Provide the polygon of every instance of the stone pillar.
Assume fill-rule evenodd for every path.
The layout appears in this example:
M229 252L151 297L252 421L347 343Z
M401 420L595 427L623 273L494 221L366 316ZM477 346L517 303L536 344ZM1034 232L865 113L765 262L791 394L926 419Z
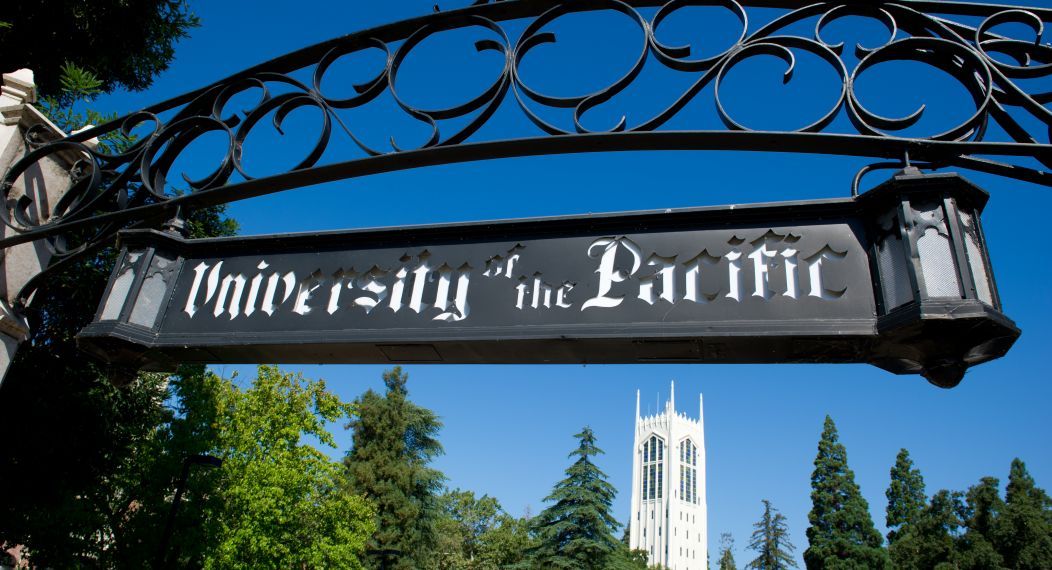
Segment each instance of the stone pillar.
M4 376L19 344L28 338L29 330L26 320L15 308L18 293L27 282L46 268L51 260L51 255L44 242L32 242L10 247L0 251L0 358L0 380ZM54 138L61 138L67 135L33 106L37 95L32 70L23 69L2 75L3 84L0 90L0 176L28 152L24 136L27 130L38 125ZM8 195L8 202L0 205L9 209L22 197L30 198L28 216L34 224L44 224L50 219L52 209L70 186L70 167L79 157L71 152L52 154L30 167L14 184ZM17 231L0 223L0 238L16 235Z

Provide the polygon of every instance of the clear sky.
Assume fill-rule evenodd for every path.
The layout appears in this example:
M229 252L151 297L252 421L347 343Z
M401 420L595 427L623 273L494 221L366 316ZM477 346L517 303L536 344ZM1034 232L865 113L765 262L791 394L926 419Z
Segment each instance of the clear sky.
M721 531L735 535L739 564L752 558L742 550L766 497L787 516L798 556L805 549L810 475L824 415L835 418L853 470L879 527L883 527L888 471L900 447L908 448L926 478L929 494L941 488L962 490L989 474L1005 479L1012 457L1023 458L1041 487L1052 488L1051 375L1040 359L1050 352L1052 268L1045 253L1052 194L1048 188L964 172L993 194L983 219L1004 308L1024 332L1006 358L973 369L958 388L941 391L915 376L899 377L865 365L408 366L410 397L442 416L445 455L436 462L452 486L496 496L510 513L536 512L567 464L576 431L590 424L607 454L597 461L620 491L614 510L620 520L628 518L635 391L641 389L644 413L664 406L670 380L676 380L678 408L694 417L699 391L705 398L710 547L716 549ZM663 152L523 158L404 171L306 188L233 204L228 211L251 234L723 204L849 195L851 177L867 160L786 154L710 152ZM126 113L206 84L296 48L380 24L432 11L431 1L290 3L267 1L191 2L203 25L178 45L173 64L146 93L114 93L95 102L98 109ZM639 52L639 33L621 16L575 16L559 24L559 44L522 69L539 86L564 96L594 89L620 76ZM783 86L781 61L766 56L747 62L729 76L724 95L729 110L752 127L787 128L810 122L834 101L839 84L829 69L802 54L796 80ZM414 105L435 106L466 100L489 82L498 68L495 53L475 54L471 42L487 33L452 34L453 42L433 42L406 61L399 93ZM945 76L905 63L889 71L874 70L858 87L874 111L901 116L928 102L926 118L906 134L932 133L968 116L962 89ZM288 168L315 134L316 115L305 109L292 116L284 139L261 126L246 146L246 165L259 175ZM585 118L588 127L610 127L626 107L630 123L680 93L686 76L656 73L642 77L640 89ZM386 95L367 111L350 114L352 129L378 148L393 134L402 146L419 145L426 133L398 112ZM313 366L293 368L323 379L347 401L369 388L381 388L381 366ZM731 38L732 17L716 12L707 16L728 26L699 38L688 34L692 19L669 23L669 38L698 42L709 53ZM504 105L478 139L538 134L512 105ZM710 89L700 95L680 124L717 128ZM178 167L200 175L212 167L207 141ZM872 42L882 41L880 27L870 22L848 22L830 34L861 29ZM335 131L331 158L351 152L345 136ZM350 435L337 426L338 457L349 447ZM513 42L522 25L508 25ZM252 367L237 367L247 377Z

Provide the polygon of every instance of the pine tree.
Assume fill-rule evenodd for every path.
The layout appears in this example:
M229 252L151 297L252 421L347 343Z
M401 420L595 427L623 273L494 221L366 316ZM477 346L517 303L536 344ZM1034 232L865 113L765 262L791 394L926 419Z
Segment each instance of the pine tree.
M927 570L945 567L950 568L956 567L958 558L955 538L961 523L958 514L962 509L959 494L941 490L933 496L929 504L911 518L909 524L904 526L889 548L889 555L894 567L899 570Z
M886 514L886 524L889 530L887 536L889 545L893 544L905 527L915 521L925 507L925 490L923 478L919 470L915 469L906 449L901 449L896 457L896 461L890 472L890 485L886 493L888 504Z
M758 557L746 565L746 569L763 570L783 570L789 568L796 568L797 564L791 555L795 548L789 540L787 523L785 517L772 506L769 500L763 499L764 512L760 521L753 525L755 529L752 535L749 548L758 553Z
M999 479L992 477L983 477L978 484L968 489L962 512L962 517L965 531L957 540L957 563L959 570L983 570L1004 568L1004 561L994 546L996 529L995 524L1004 508L1004 503L999 495Z
M733 555L734 541L731 533L722 533L720 537L720 553L718 563L718 570L737 570L735 561Z
M607 559L619 546L614 534L620 525L609 512L617 490L606 480L606 476L592 461L593 457L604 452L596 446L594 432L586 426L576 437L579 441L578 448L569 455L578 459L565 471L567 477L558 483L545 501L554 503L539 514L532 522L538 543L530 554L537 567L563 569L605 569Z
M875 528L868 510L868 505L855 481L853 472L848 468L846 450L838 440L838 434L833 420L826 416L812 475L812 509L809 515L810 526L807 530L809 546L804 553L804 559L808 570L842 569L851 568L874 570L886 569L889 563L887 551L882 547L882 537Z
M431 460L443 451L436 437L441 425L434 413L409 401L406 386L407 376L398 366L382 375L387 389L384 397L369 389L353 403L358 415L347 426L353 430L352 448L344 459L349 491L365 496L375 505L377 513L377 530L367 545L364 563L368 569L412 569L425 567L436 542L436 525L439 515L437 499L444 476L428 466Z
M1019 458L1012 460L1003 511L995 523L995 544L1004 560L1005 566L1021 570L1052 569L1052 501L1043 489L1037 488L1024 463Z

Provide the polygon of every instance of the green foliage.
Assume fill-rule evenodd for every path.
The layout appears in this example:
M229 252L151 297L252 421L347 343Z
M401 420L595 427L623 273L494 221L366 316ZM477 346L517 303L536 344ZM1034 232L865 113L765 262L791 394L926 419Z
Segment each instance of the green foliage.
M631 549L623 542L619 542L613 551L607 556L604 570L648 570L652 568L663 570L660 566L656 565L652 566L648 566L647 561L648 559L645 551L638 549Z
M530 534L530 524L528 518L515 518L505 513L498 516L497 524L481 535L479 547L479 568L490 569L520 568L527 564L527 554L535 543Z
M61 92L66 95L77 98L92 98L101 93L103 82L92 73L67 61L60 67L60 78Z
M890 472L890 485L886 492L888 503L886 514L886 524L889 530L887 536L889 545L894 544L897 536L904 527L912 523L919 516L925 505L925 491L923 478L919 470L915 469L906 449L901 449L896 458L896 462Z
M545 501L553 503L538 515L532 524L539 544L530 552L535 565L542 568L575 569L604 569L610 555L616 551L619 545L613 534L621 526L609 512L617 490L606 480L606 475L592 463L592 457L604 452L596 446L594 433L587 426L581 432L575 435L579 442L578 448L569 455L578 459L565 471L567 477L558 483Z
M5 450L0 456L0 497L0 542L26 545L36 564L61 568L74 566L85 560L109 560L123 556L129 547L133 558L140 547L114 545L123 539L119 530L128 513L149 493L162 493L180 466L153 459L164 442L156 439L172 417L165 405L169 395L165 376L144 374L124 388L117 388L107 379L108 369L76 348L75 334L92 319L114 263L116 249L108 247L50 276L26 311L31 328L31 339L21 345L0 388L0 399L9 407L0 428ZM195 212L190 225L198 235L230 234L237 225L222 217L220 208Z
M857 569L882 569L888 567L888 553L882 546L882 537L874 526L868 510L868 505L855 482L853 473L848 467L846 449L839 441L836 427L832 419L826 416L812 475L812 509L809 514L810 527L806 530L809 546L803 555L808 570Z
M367 568L406 569L427 567L437 542L436 526L440 513L437 496L444 478L440 472L429 467L431 460L443 451L436 437L441 425L434 413L409 401L406 386L407 377L398 366L383 375L386 391L383 396L370 389L354 402L358 415L350 421L347 427L353 430L353 445L344 460L347 485L352 492L366 496L376 507L377 530L369 540L365 562Z
M953 568L957 559L955 536L961 523L957 513L961 511L959 495L942 490L933 496L929 504L912 516L908 523L902 527L895 541L889 547L890 557L896 569L907 570L926 570L944 567Z
M1052 568L1052 502L1046 492L1037 487L1022 461L1017 458L1012 461L1003 509L995 524L995 544L1004 561L1005 566L1021 570L1032 570Z
M789 539L787 522L783 515L770 505L770 501L763 499L764 512L760 520L753 525L755 529L751 537L749 548L759 554L756 558L746 565L746 569L761 570L783 570L789 568L796 568L797 565L791 554L795 549Z
M61 357L36 347L23 347L0 389L0 400L11 406L0 425L0 436L4 443L4 453L0 455L0 539L2 543L24 545L31 560L38 567L71 568L87 564L109 567L121 566L121 561L142 556L140 548L125 541L126 519L137 507L143 475L159 472L153 453L157 445L155 432L169 416L162 403L167 393L162 375L142 375L123 391L102 380L92 367L72 360L68 368ZM71 351L66 343L56 343L56 348Z
M324 382L305 380L301 375L286 374L273 367L259 366L257 377L250 388L243 391L229 383L223 383L218 391L215 432L217 448L223 460L213 498L205 516L215 533L213 550L205 555L203 568L361 568L358 559L374 529L372 511L361 497L342 492L342 467L314 446L303 443L306 438L334 448L336 443L325 424L351 417L351 407L326 390Z
M47 2L21 2L17 9L4 11L9 26L0 37L0 69L11 71L22 68L33 69L43 95L58 96L63 86L59 78L61 67L70 61L80 68L90 70L99 81L98 89L107 92L119 87L138 91L149 86L156 75L167 68L174 55L174 46L177 41L188 36L188 32L199 24L198 18L190 11L187 0L51 0Z
M101 91L102 81L92 73L67 61L58 70L61 89L58 95L49 95L42 97L39 103L41 109L49 119L64 132L69 133L89 125L98 126L117 119L116 113L104 114L87 107ZM106 153L115 154L126 150L135 142L135 138L118 129L102 135L99 139L99 145Z
M727 533L721 533L720 542L718 566L718 570L737 570L733 554L734 544L734 540L731 534Z
M1003 559L994 546L995 534L995 524L1004 508L1004 503L999 494L999 480L993 477L983 477L978 484L973 486L965 493L965 501L960 514L965 532L957 540L957 562L961 570L998 569L1004 567Z
M470 491L445 491L438 501L442 513L436 525L438 537L435 551L430 568L437 570L495 570L524 563L526 550L531 546L527 521L515 518L504 512L497 500L486 495L478 498Z
M22 344L0 389L0 398L9 408L0 429L6 452L0 455L0 543L24 545L37 566L72 567L83 565L134 567L153 555L160 526L143 530L138 522L156 514L149 505L162 509L169 499L184 456L209 443L169 439L174 412L165 405L173 392L164 375L142 375L120 390L108 382L106 368L77 349L74 335L91 320L113 266L117 251L110 245L50 276L34 296L26 312L32 331L29 341ZM192 212L187 223L193 238L235 234L238 225L224 216L222 207ZM67 129L80 127L85 117L68 108L45 105L44 110ZM69 86L90 92L91 80L72 71ZM117 151L131 143L129 139L112 141Z

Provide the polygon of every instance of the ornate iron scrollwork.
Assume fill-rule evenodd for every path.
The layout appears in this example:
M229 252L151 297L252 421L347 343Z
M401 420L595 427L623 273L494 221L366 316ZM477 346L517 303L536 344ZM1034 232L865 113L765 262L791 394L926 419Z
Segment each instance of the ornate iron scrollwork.
M6 199L15 180L35 163L54 153L73 153L83 158L74 169L72 187L50 221L38 224L23 215L25 202L1 209L2 222L16 231L0 247L47 238L59 256L81 253L109 239L122 227L162 223L181 209L207 206L334 180L428 165L517 156L619 150L755 150L864 156L882 160L859 173L867 171L912 160L929 167L961 167L1052 186L1052 151L1047 130L1052 128L1052 92L1035 92L1028 80L1052 77L1052 46L1041 43L1045 21L1052 21L1052 10L924 0L867 3L742 0L509 0L489 2L480 0L470 6L391 24L324 42L278 58L201 89L57 141L42 141L35 130L26 135L31 151L8 171L0 183ZM627 18L639 32L639 55L626 73L600 90L580 96L555 96L530 84L519 70L536 47L557 40L548 26L565 15L608 11ZM834 104L818 119L793 131L756 131L735 117L719 94L731 69L756 55L773 55L786 61L785 81L791 80L800 52L808 52L830 67L841 82ZM411 105L396 89L401 66L415 49L432 36L467 28L477 28L487 36L475 43L478 51L495 51L504 58L499 73L477 95L457 106L426 108ZM904 60L922 63L951 75L969 95L975 111L957 125L922 139L895 135L919 123L924 107L904 117L886 117L870 110L856 88L859 78L881 63ZM256 178L246 169L243 153L247 136L268 114L279 133L287 115L306 106L320 111L319 137L303 159L287 172ZM607 131L586 128L583 116L630 88L648 64L691 76L690 85L667 107L630 124L625 116ZM700 6L728 9L741 26L737 39L713 56L698 57L689 45L671 46L661 40L662 24L681 9ZM387 91L403 114L425 125L430 133L418 148L406 148L391 139L388 149L370 146L340 111L365 106ZM165 189L174 162L187 147L204 134L222 132L229 142L214 171L198 179L185 178L190 191L177 195ZM327 72L342 57L378 49L384 59L370 79L356 84L350 98L328 94L324 86ZM888 31L883 45L854 45L852 66L845 59L846 44L827 41L829 24L847 16L871 18ZM724 129L671 129L666 126L709 87ZM505 101L511 101L537 130L511 133L515 138L492 140L476 135ZM127 151L111 155L85 144L91 138L119 130L144 129L150 130ZM318 164L335 136L346 137L362 156L339 156L334 163ZM232 98L252 90L261 93L256 104L239 115L226 109ZM750 28L750 12L777 6L783 13L755 30ZM1033 38L1012 38L992 31L1002 24L1022 24L1033 31ZM72 252L64 247L61 236L72 231L89 233ZM554 122L545 111L572 110L566 123ZM990 121L997 123L1007 140L989 140ZM517 40L508 38L511 21L526 25ZM812 23L811 36L790 35L788 30ZM849 130L831 126L836 118L847 115ZM1039 133L1025 126L1043 124ZM307 73L310 82L293 77Z

